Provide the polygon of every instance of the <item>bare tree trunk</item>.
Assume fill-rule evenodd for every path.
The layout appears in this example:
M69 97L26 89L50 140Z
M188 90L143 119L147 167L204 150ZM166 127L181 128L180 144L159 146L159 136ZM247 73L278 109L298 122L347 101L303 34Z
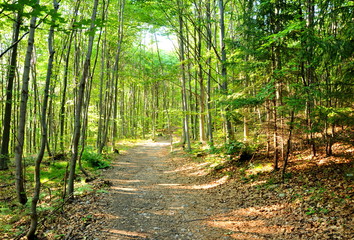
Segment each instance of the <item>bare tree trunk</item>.
M211 72L211 57L208 57L207 60L208 71L207 82L207 110L208 130L208 140L210 145L213 145L213 129L212 124L211 103L211 77L212 79ZM212 41L211 20L211 11L210 0L207 0L206 7L206 14L207 22L206 26L207 36L207 49L209 53L212 49Z
M294 124L294 109L291 113L291 117L289 125L289 133L287 143L286 151L284 159L284 162L282 170L282 182L284 182L286 169L288 164L288 159L290 154L291 146L292 135Z
M42 130L41 145L40 150L35 163L35 187L33 197L31 204L31 225L29 230L27 233L27 238L30 240L35 239L35 233L37 229L38 222L37 205L39 198L41 186L40 177L40 165L42 161L47 143L47 109L49 94L49 90L50 82L52 74L53 62L55 52L53 49L53 43L55 22L56 21L52 20L52 24L49 32L48 41L49 58L45 85L43 103L42 102L41 122ZM53 0L53 5L56 13L59 6L56 0Z
M26 123L27 103L28 99L29 79L30 73L31 61L34 45L34 39L37 16L32 16L30 23L30 28L28 40L27 50L25 59L22 83L21 97L19 114L19 121L17 135L17 144L15 148L15 153L16 175L16 188L18 201L22 204L26 204L27 200L24 183L23 164L22 162L23 158L23 152L25 140L25 127ZM36 6L39 6L39 1L37 1ZM35 8L32 10L35 11Z
M182 6L183 0L181 3L181 0L177 0L177 4L179 8L179 49L180 53L181 71L182 77L181 75L182 93L182 102L184 115L183 119L183 130L185 141L187 145L186 149L187 151L191 151L190 137L189 134L189 121L187 111L187 96L186 87L185 62L184 64L185 58L184 34L183 25L184 25L183 18L183 11Z
M119 95L118 93L118 89L119 71L118 71L120 60L122 45L124 33L124 18L125 0L121 0L120 3L118 14L118 20L119 24L118 31L118 46L115 59L114 74L114 97L113 118L113 127L112 138L113 148L115 148L115 141L118 136L118 130L117 132L118 126L117 127L118 115L118 99Z
M73 138L72 143L72 155L70 163L68 182L68 194L71 199L73 199L75 173L76 163L78 156L78 148L81 130L81 124L82 116L81 116L84 97L86 83L89 75L92 51L95 32L94 30L97 11L98 5L98 0L95 0L92 14L91 21L89 40L87 52L85 62L83 68L82 77L79 84L78 89L78 93L76 106L75 113L75 121Z
M196 43L195 50L196 48L196 55L198 67L197 74L198 75L200 92L199 99L200 110L199 119L199 134L200 142L205 143L206 139L205 128L205 88L204 84L203 67L201 62L202 54L202 28L201 30L202 22L201 23L202 18L201 9L199 9L198 12L198 23L196 27L197 28ZM202 6L198 7L201 8Z
M13 90L13 85L15 77L15 73L17 61L18 44L15 44L12 50L8 72L7 80L6 97L5 111L4 115L3 128L0 157L0 170L4 170L8 169L7 163L9 160L9 145L10 141L11 119L12 112ZM18 11L17 15L16 20L13 27L13 38L12 42L14 43L18 42L19 36L20 28L22 24L22 16L23 8L21 7Z
M101 26L99 38L99 42L100 42L103 31L104 32L104 37L101 52L101 62L100 81L100 85L99 104L98 108L99 113L98 128L97 139L96 144L98 153L101 154L104 147L106 143L104 137L104 132L107 127L106 125L105 127L106 112L107 104L106 100L103 95L108 93L106 92L110 90L107 87L107 83L106 83L106 87L104 86L105 72L105 59L107 47L106 41L107 39L107 33L102 30L104 29ZM104 21L104 18L105 12L103 9L102 14L102 21ZM99 49L98 45L100 44L98 42L97 46L97 49ZM96 59L95 63L97 61L97 57ZM108 82L107 78L106 82Z
M64 137L65 121L66 107L65 109L66 101L66 95L68 79L69 66L70 54L71 50L74 31L72 31L71 33L70 31L69 39L67 43L68 48L67 51L65 58L65 63L63 81L62 97L61 102L60 112L59 116L60 120L60 148L63 153L64 151ZM81 0L78 0L75 7L74 13L74 17L72 21L71 26L73 26L76 21L76 18L78 13L78 9L80 5Z
M221 65L221 84L220 84L223 94L227 95L228 93L227 69L226 64L227 59L225 45L225 32L224 11L224 1L222 0L218 0L219 8L219 13L220 17L219 21L220 29L220 37ZM229 110L227 107L222 111L226 112L222 114L224 119L224 124L226 136L226 141L229 142L233 139L233 135L231 123L229 117Z

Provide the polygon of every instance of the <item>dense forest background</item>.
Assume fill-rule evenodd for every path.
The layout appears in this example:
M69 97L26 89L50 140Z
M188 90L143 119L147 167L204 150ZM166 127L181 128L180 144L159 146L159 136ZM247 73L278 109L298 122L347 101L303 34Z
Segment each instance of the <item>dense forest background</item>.
M117 141L129 138L155 138L159 135L178 136L186 152L203 147L215 152L222 151L231 158L250 159L257 150L272 160L275 171L282 167L285 174L288 159L292 151L310 148L314 157L320 152L329 156L333 154L333 146L338 140L352 141L347 135L353 125L354 29L354 1L344 0L224 0L165 0L153 1L140 0L50 1L26 0L10 1L2 0L0 6L0 84L1 146L0 169L5 170L12 166L17 170L15 175L17 198L24 205L27 201L24 168L29 162L34 163L35 190L32 199L32 235L37 227L36 205L40 195L41 161L69 154L70 162L67 172L66 197L73 198L75 173L77 165L84 171L81 162L82 153L89 149L99 154L115 150ZM175 47L166 51L166 43Z

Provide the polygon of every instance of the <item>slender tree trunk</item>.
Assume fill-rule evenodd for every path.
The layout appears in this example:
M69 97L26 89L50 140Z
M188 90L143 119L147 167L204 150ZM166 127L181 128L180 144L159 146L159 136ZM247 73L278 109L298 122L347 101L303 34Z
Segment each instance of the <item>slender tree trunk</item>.
M118 123L117 125L118 119L118 100L119 94L118 90L119 82L119 67L121 52L124 33L124 18L125 0L121 0L120 2L118 14L118 20L119 24L118 31L118 45L115 59L114 74L114 97L113 118L113 129L112 138L113 148L115 148L115 142L118 136Z
M286 151L284 159L284 163L282 169L282 182L284 182L285 178L285 174L288 163L288 161L291 149L291 145L292 135L294 123L294 111L291 112L291 117L289 125L289 133L287 142Z
M52 20L52 24L50 30L48 38L48 44L49 56L47 72L44 92L44 96L42 105L41 120L42 133L40 150L35 163L35 187L33 197L31 204L31 225L29 230L27 233L27 238L30 240L35 239L35 233L37 229L38 222L37 205L39 199L41 186L40 177L40 165L42 161L47 143L47 118L46 120L47 113L47 109L49 94L49 89L52 72L54 55L55 51L54 52L53 48L54 28L55 24L54 20ZM59 6L56 0L53 0L53 5L56 13Z
M315 74L314 67L312 66L313 62L314 54L313 55L314 49L314 44L308 40L304 40L307 41L307 49L306 49L309 55L308 55L306 72L307 82L309 88L310 90L313 84L314 84ZM307 108L308 122L308 126L310 133L310 143L312 148L312 152L313 156L316 156L317 152L316 151L316 144L313 130L314 126L314 120L313 122L312 112L315 104L313 99L311 99L310 93L308 93ZM307 0L307 24L308 34L314 35L314 23L315 9L315 5L313 0Z
M206 139L205 128L205 88L204 84L203 67L201 62L202 54L202 31L201 26L202 22L201 21L202 17L201 14L201 10L198 10L198 22L197 27L196 46L196 55L198 68L197 73L199 81L200 94L199 97L200 112L199 117L199 136L200 142L205 143Z
M0 157L0 170L7 170L8 168L7 162L9 161L9 150L10 136L11 124L12 112L13 90L13 85L15 77L15 73L17 61L18 44L15 44L18 41L19 37L20 28L22 24L22 16L23 8L21 7L18 11L17 15L16 20L13 27L13 39L12 41L15 45L12 50L10 60L10 65L8 71L7 82L6 95L5 114L4 112L3 128Z
M212 69L211 68L211 58L210 55L207 59L208 74L207 75L207 112L208 136L208 140L210 145L213 145L213 132L211 108L211 77L212 79L211 73ZM207 22L206 26L207 38L207 50L209 54L212 50L212 40L211 19L211 11L210 0L207 0L206 5L206 14Z
M76 163L78 156L78 148L81 130L81 124L82 116L81 116L84 97L86 83L89 75L90 66L93 44L95 31L94 30L97 11L98 5L98 0L95 0L92 14L91 21L89 40L87 52L86 57L83 68L82 76L78 87L78 91L76 107L75 112L75 121L73 138L72 143L72 155L70 163L69 173L68 180L68 192L69 198L73 199L74 187L75 171L76 167Z
M60 119L60 146L61 152L64 152L64 141L65 143L64 136L65 127L66 103L66 94L68 82L69 67L70 57L71 50L74 33L74 31L71 31L69 37L67 44L68 48L67 47L67 52L65 58L65 63L63 81L62 97L61 100L59 117ZM81 0L78 0L75 7L74 13L74 17L72 21L71 26L73 26L76 21L76 19Z
M28 40L27 50L25 59L22 83L21 97L19 117L19 122L17 132L17 144L15 148L15 153L16 175L16 188L18 201L22 204L26 204L27 200L24 183L23 164L22 162L23 158L23 152L25 140L25 129L26 121L27 105L28 97L29 81L30 73L31 61L34 45L34 40L36 23L37 17L34 15L31 19L30 24L30 28ZM36 6L39 6L39 1L37 1ZM33 12L36 11L34 7Z
M220 58L221 64L221 85L220 83L221 89L223 94L227 95L228 93L227 69L226 64L227 59L225 45L225 31L224 10L224 1L222 0L218 0L219 10L220 20L219 18L220 32L220 42L221 60ZM226 141L229 142L234 139L233 138L233 134L232 129L231 122L229 118L229 110L227 107L223 109L224 113L222 114L224 119L224 125L226 136Z
M104 146L105 144L104 135L103 133L107 127L104 123L105 123L106 114L107 102L105 102L104 93L107 94L108 89L107 86L105 87L104 81L105 77L105 55L107 47L106 42L106 31L105 34L101 51L101 63L100 80L99 89L100 87L99 100L99 104L98 108L99 114L98 127L97 140L96 144L98 153L101 154ZM103 32L103 28L101 28L100 33L100 39ZM102 20L104 17L104 11L102 11ZM107 78L106 81L108 81Z
M191 152L191 148L189 132L189 121L187 111L188 107L187 100L186 81L185 58L185 45L184 32L183 28L184 26L182 5L183 1L179 0L177 0L177 4L179 9L179 49L180 55L181 69L181 73L182 95L183 117L183 130L185 141L187 145L186 150Z
M279 161L279 137L280 139L279 131L282 129L279 129L279 119L280 118L278 110L281 105L282 98L281 94L282 92L281 87L282 85L280 77L277 72L280 72L282 68L281 53L281 46L277 45L272 47L272 67L274 79L274 83L275 95L273 99L273 115L274 125L273 130L274 130L273 134L274 152L274 165L273 167L274 171L280 170L278 165ZM275 7L273 15L273 30L276 34L281 31L281 22L280 18L281 6L280 0L275 1Z

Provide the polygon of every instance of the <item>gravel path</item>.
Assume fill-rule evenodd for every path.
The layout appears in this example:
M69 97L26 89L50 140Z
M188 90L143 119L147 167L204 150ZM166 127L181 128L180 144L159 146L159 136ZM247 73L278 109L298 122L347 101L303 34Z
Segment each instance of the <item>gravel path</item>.
M158 143L147 143L130 149L127 154L120 156L114 164L114 168L106 172L105 177L113 183L110 194L107 195L109 204L107 210L110 214L110 218L108 222L108 227L103 230L107 239L152 239L156 240L191 239L232 239L225 232L225 230L209 227L203 223L216 210L211 202L206 201L204 192L201 188L193 187L192 178L179 174L177 170L169 163L166 157L168 153L168 143L160 142Z

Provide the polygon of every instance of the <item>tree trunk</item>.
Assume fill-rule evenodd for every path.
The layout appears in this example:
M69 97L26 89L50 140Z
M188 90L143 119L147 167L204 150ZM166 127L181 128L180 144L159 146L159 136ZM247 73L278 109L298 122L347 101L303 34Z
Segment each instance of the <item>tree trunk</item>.
M65 147L64 146L64 142L65 142L64 138L65 122L66 106L65 108L66 102L66 94L68 82L69 65L70 57L71 50L74 33L74 31L71 31L69 37L67 44L68 47L67 52L65 58L65 63L63 80L62 99L61 97L60 111L59 115L60 121L59 126L60 124L60 146L61 152L64 152ZM71 27L75 24L78 11L80 4L81 0L78 0L75 7L73 21L72 19Z
M35 239L35 234L37 227L38 223L37 204L39 199L40 193L41 184L40 179L40 165L42 161L47 143L47 109L49 94L49 89L52 72L54 55L55 51L53 49L53 43L55 22L56 21L52 20L51 28L50 29L48 39L48 44L49 56L47 72L44 92L44 96L42 105L41 120L42 133L40 150L35 163L35 187L33 197L31 204L31 225L29 230L27 233L27 238L30 240ZM56 13L59 6L56 0L53 0L53 5Z
M212 146L213 144L213 133L211 107L211 81L212 75L211 70L211 59L210 55L207 59L208 72L207 77L207 122L208 128L207 126L208 132L208 140L210 145ZM207 49L208 53L211 52L212 48L212 40L211 19L211 11L210 0L207 0L206 5L206 14L207 22L206 26L207 38Z
M17 44L19 37L20 28L22 24L22 16L23 8L21 7L18 11L17 15L16 20L13 27L13 38L12 42L14 43L14 47L13 47L10 59L10 63L8 71L7 81L6 96L6 100L4 117L3 124L3 131L1 144L0 161L0 170L7 170L8 168L7 162L9 161L9 146L10 140L11 120L12 116L13 86L17 61L18 44Z
M26 204L27 200L24 183L23 164L22 162L23 158L23 152L25 140L25 131L26 119L27 107L29 83L30 69L31 65L31 61L34 45L34 39L36 23L37 18L34 14L31 19L30 24L30 28L28 40L27 50L25 59L22 83L21 97L19 115L19 122L17 132L17 144L15 148L15 153L16 175L16 188L18 201L22 204ZM39 1L37 1L36 6L39 6ZM34 13L35 9L34 7L33 11Z
M118 90L119 82L119 67L121 52L124 33L124 18L125 0L121 0L120 3L118 14L118 20L119 24L118 31L118 45L115 59L114 74L114 96L113 117L112 115L113 119L112 139L113 149L115 148L115 142L118 137L118 123L117 125L118 119L118 100L119 94Z
M68 190L67 192L70 199L73 199L74 187L75 172L78 155L78 148L81 130L81 124L82 116L81 116L84 97L86 83L89 75L92 51L95 31L94 30L97 11L98 5L98 0L95 0L92 14L91 21L89 40L87 52L86 57L83 68L82 76L78 88L78 92L75 113L75 120L73 137L72 144L72 156L70 162L68 181Z
M182 95L183 117L183 132L185 140L185 142L187 145L186 149L187 151L191 151L190 137L189 134L189 121L187 111L188 106L187 102L186 81L185 58L185 43L183 25L184 25L183 16L183 10L182 6L183 0L181 3L181 0L177 0L177 4L179 9L179 49L180 55L181 69L181 73Z
M220 58L221 64L221 81L220 85L222 93L226 95L228 94L227 70L226 63L227 59L225 45L225 32L224 11L224 1L222 0L218 0L219 8L219 13L220 17L219 21L220 29L220 42L221 60ZM223 109L224 113L222 113L224 120L224 125L226 136L226 141L229 142L233 140L233 136L231 123L229 117L229 111L228 107L227 107Z
M205 143L206 139L205 128L205 88L204 84L203 67L201 62L202 54L202 32L201 25L202 25L201 21L202 17L201 15L201 11L199 9L198 14L198 23L197 27L196 46L196 55L198 68L197 76L198 74L200 92L199 99L200 110L199 119L199 138L200 142Z
M286 152L284 157L284 161L282 171L282 182L284 182L285 178L285 174L288 163L289 155L290 155L291 145L292 135L294 124L294 110L292 110L291 115L291 117L289 125L289 133L286 148Z

